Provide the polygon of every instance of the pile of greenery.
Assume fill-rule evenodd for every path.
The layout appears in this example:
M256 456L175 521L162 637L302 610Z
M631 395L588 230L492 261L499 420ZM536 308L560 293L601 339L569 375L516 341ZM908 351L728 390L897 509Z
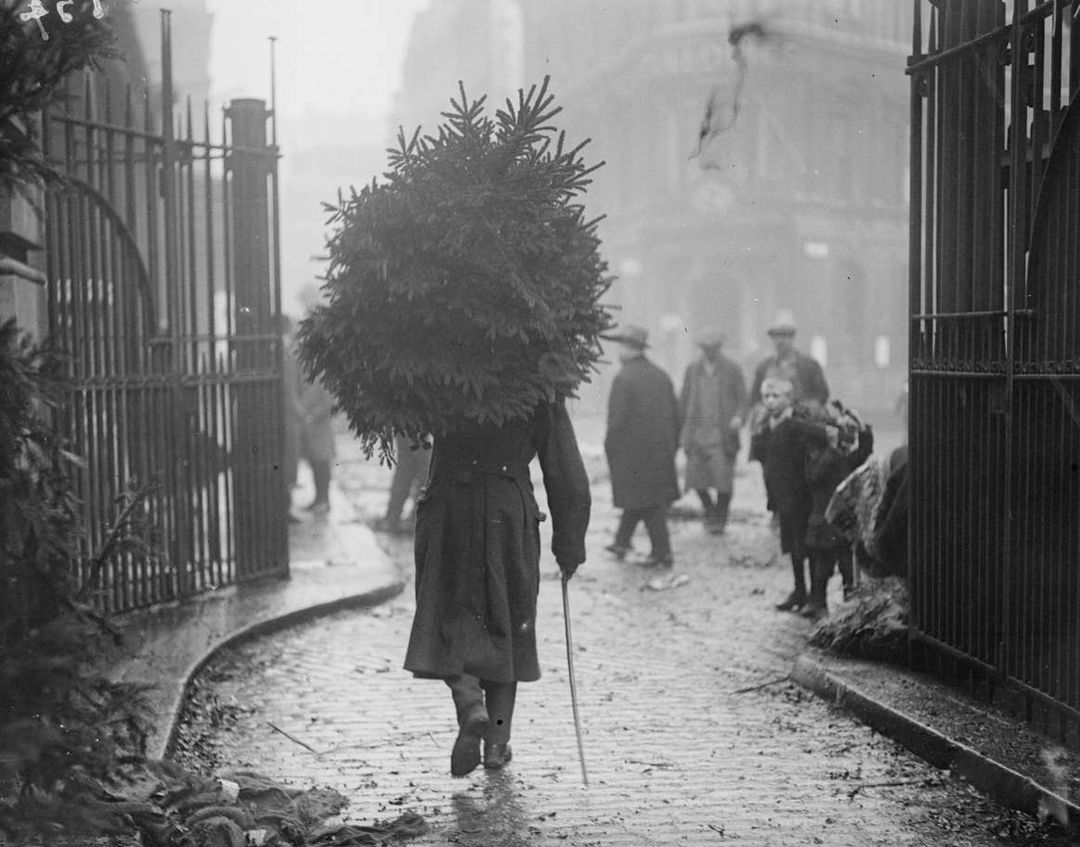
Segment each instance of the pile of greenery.
M587 221L580 199L597 165L587 166L580 155L587 141L570 148L551 121L559 112L544 80L488 118L483 99L469 102L463 87L435 135L400 134L382 183L375 181L330 207L329 266L322 289L327 299L302 322L298 335L302 362L334 395L369 456L377 445L388 456L395 433L418 440L425 434L448 433L470 423L501 422L528 416L538 403L569 396L588 378L600 355L599 335L611 327L611 318L599 301L610 284L596 234L597 220Z
M899 577L874 578L864 576L851 598L820 622L811 634L809 643L838 653L871 659L904 663L907 656L909 597L905 580Z

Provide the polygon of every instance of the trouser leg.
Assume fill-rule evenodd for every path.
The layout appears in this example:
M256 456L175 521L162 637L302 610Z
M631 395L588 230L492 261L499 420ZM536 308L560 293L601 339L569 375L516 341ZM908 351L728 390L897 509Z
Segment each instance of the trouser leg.
M792 553L790 557L792 566L794 589L797 593L804 596L807 594L806 583L806 563L805 556L801 553Z
M489 724L485 739L488 744L505 744L510 741L512 721L516 698L517 682L504 683L485 681L482 684L484 690L486 706L489 718Z
M667 524L667 510L665 506L655 506L645 511L644 520L651 544L651 553L654 558L661 559L671 558L671 554L670 537Z
M469 721L468 718L484 708L484 693L478 678L468 674L445 678L446 683L450 688L459 724Z
M480 763L480 741L488 729L489 721L484 702L483 690L477 677L466 674L447 678L445 682L450 688L456 711L459 729L451 754L451 774L457 776L462 776L474 770Z
M315 490L315 502L320 503L324 503L328 502L330 478L331 476L330 461L311 461L311 464Z
M827 612L827 586L836 564L836 555L832 552L819 552L812 552L810 557L811 585L809 599L802 611L803 615L809 617L819 617Z
M847 599L855 587L855 569L856 565L855 560L854 550L849 547L844 550L839 556L838 565L840 571L845 599Z
M630 509L626 509L621 514L615 537L615 546L628 549L631 545L631 540L638 523L642 518L641 510Z
M728 520L730 502L732 494L718 491L716 501L716 518L721 528L725 527Z
M387 524L398 524L405 504L408 498L412 484L412 470L409 466L410 459L402 459L399 453L398 461L393 474L385 516Z
M805 572L805 555L801 552L791 552L790 557L794 586L792 592L782 601L775 605L777 609L783 611L795 610L807 603L807 596Z
M708 488L699 488L695 490L701 502L706 518L708 518L713 515L716 507Z

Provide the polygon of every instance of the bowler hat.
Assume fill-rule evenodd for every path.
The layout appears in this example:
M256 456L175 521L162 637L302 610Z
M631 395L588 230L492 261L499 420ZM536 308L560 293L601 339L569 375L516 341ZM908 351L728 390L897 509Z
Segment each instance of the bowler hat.
M725 334L719 330L714 328L706 328L697 332L694 337L694 343L698 346L705 348L721 346L726 339Z
M641 349L649 347L647 340L648 333L646 329L636 325L628 324L621 327L617 327L611 332L602 336L604 338L608 340L619 342Z
M766 333L770 336L792 336L796 334L796 328L792 312L788 310L782 310L777 313L776 317Z

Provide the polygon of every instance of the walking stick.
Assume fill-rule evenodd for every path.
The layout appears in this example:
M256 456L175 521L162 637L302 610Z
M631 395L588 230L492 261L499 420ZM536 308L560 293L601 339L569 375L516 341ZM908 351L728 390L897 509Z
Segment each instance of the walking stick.
M568 594L568 578L566 574L562 574L561 584L564 615L569 682L578 751L584 785L588 788L588 781L584 756L581 724L580 721L573 658L573 646Z

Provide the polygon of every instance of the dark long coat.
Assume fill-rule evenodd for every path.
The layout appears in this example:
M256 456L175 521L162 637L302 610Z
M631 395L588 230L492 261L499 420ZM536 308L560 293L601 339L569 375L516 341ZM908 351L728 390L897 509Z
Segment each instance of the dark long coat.
M668 505L678 499L680 495L675 465L675 458L681 426L680 414L672 382L666 373L644 357L640 356L625 362L613 381L609 401L605 450L609 464L615 508L636 510Z
M765 425L753 434L751 449L762 463L766 488L769 495L770 507L780 519L781 551L800 557L804 554L807 529L813 503L805 469L807 455L805 437L796 424L789 418L772 427Z
M553 525L552 551L559 564L577 565L585 560L584 540L591 509L590 487L570 420L563 403L538 407L531 420L480 426L472 431L435 437L428 487L418 500L415 536L416 609L404 667L420 677L446 677L467 673L492 682L533 681L540 677L536 645L535 620L539 578L540 539L539 524L542 520L529 475L529 462L538 455Z

